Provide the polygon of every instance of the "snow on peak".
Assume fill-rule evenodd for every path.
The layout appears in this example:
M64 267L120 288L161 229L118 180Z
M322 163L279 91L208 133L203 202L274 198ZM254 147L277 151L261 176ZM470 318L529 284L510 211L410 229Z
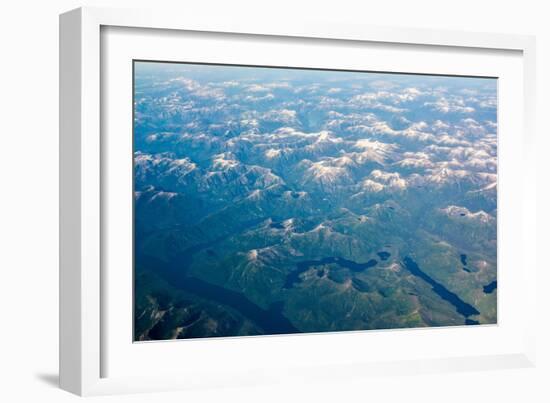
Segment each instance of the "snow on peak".
M266 158L271 159L273 159L281 156L281 150L279 149L269 148L271 149L266 150L264 154L265 154Z
M213 167L217 169L221 169L224 170L233 168L239 165L239 163L231 153L222 153L214 156L213 161Z
M178 195L175 192L159 191L153 195L149 201L150 202L151 202L157 199L164 200L169 200Z
M340 167L355 166L356 164L354 160L348 155L343 154L343 156L330 159L333 165L336 166Z
M393 189L403 189L407 188L407 181L401 177L398 172L389 173L391 172L386 172L379 170L374 170L370 173L370 177L376 181L385 185Z
M280 122L285 123L293 123L297 121L297 113L295 110L283 109L278 110L273 110L269 111L262 116L265 119L272 121Z
M357 156L357 162L362 163L373 161L378 163L382 165L392 154L398 147L394 144L385 143L377 141L373 141L369 139L360 139L355 142L354 147L363 150Z
M384 185L381 184L370 179L366 179L361 183L361 187L365 190L372 193L376 193L380 192L384 189Z
M295 219L294 218L291 218L284 220L283 223L282 223L285 228L289 228L293 226L294 225Z
M193 171L197 168L197 165L188 158L176 159L173 155L168 153L156 154L152 154L136 153L134 156L134 162L137 170L142 174L152 169L159 170L165 174L175 174L180 176L184 176Z
M442 212L449 217L457 218L485 223L488 223L494 219L491 215L482 210L472 213L465 207L458 206L454 205L451 205L441 209Z
M260 200L261 198L261 190L257 189L256 189L251 192L250 193L246 198L249 200Z
M171 172L175 171L180 174L186 174L196 169L197 167L198 166L187 158L182 158L184 159L176 159L172 160L169 164L170 167L167 172Z
M247 257L249 261L254 261L258 259L258 250L256 249L252 249L247 253Z
M324 160L316 162L309 161L304 164L309 165L306 172L307 177L317 183L324 185L334 185L343 182L347 182L351 181L351 175L345 167L332 165L331 160Z
M433 163L427 158L405 158L394 164L402 168L412 168L417 169L419 168L424 169L431 168L433 167Z

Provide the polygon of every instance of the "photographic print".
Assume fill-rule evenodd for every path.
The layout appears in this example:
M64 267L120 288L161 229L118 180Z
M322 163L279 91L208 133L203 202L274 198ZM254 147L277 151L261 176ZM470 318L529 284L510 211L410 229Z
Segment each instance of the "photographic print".
M497 78L166 62L134 61L133 76L134 341L140 341L491 324L497 323Z

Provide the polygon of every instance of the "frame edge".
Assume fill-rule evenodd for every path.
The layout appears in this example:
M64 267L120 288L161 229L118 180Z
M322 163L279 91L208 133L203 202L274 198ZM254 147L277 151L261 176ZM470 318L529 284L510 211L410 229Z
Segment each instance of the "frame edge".
M537 217L538 200L537 195L538 174L537 167L537 139L539 134L537 130L537 54L537 41L535 35L525 35L523 41L524 45L523 49L524 109L523 113L524 119L524 134L526 148L524 152L525 181L523 191L527 195L523 213L525 219L524 224L524 234L535 234L535 243L524 237L523 251L532 251L525 253L525 269L527 278L536 279L540 277L540 270L538 262L538 249L536 238L538 224ZM528 299L527 303L530 308L525 329L525 348L524 355L531 362L533 366L537 366L537 334L536 330L539 287L539 281L527 281L528 289Z
M59 386L63 389L76 394L82 394L82 332L81 321L82 317L81 266L81 176L81 95L82 71L81 48L82 41L81 28L82 14L80 8L60 15L59 20L59 188Z
M141 28L174 29L265 35L307 37L326 37L327 28L314 24L296 25L266 32L257 24L240 27L228 22L214 21L205 26L187 19L183 21L167 14L149 10L85 7L60 14L59 95L60 141L59 145L60 249L59 283L60 347L60 388L79 395L96 395L129 392L127 381L101 378L100 368L101 352L100 340L99 269L99 106L99 29L101 25L117 25ZM395 33L392 27L352 26L327 36L345 40L373 41L388 43L417 43L435 46L457 46L519 50L524 51L525 108L533 107L536 86L535 69L535 38L524 35L465 32L401 27ZM529 137L529 149L523 157L532 164L536 138L533 108L525 116L525 135ZM535 364L534 330L529 326L521 367L528 367ZM147 381L141 391L180 389L178 381L172 380L153 388ZM529 215L529 227L536 226L536 215ZM534 305L536 298L533 285L529 303ZM537 273L536 267L529 267L529 274ZM402 31L409 31L411 35L405 40Z

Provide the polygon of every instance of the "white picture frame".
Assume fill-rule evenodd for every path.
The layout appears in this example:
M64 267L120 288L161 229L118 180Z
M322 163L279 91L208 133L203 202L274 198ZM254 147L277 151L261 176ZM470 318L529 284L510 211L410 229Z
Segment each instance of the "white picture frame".
M533 250L535 242L526 235L535 232L534 192L536 183L534 151L535 143L535 39L529 36L360 26L321 22L296 25L282 25L275 21L216 21L195 16L145 10L123 10L96 8L81 8L60 15L60 384L62 388L80 395L108 394L275 382L288 382L385 373L393 374L533 366L535 361L534 320L528 312L535 312L535 283L523 281L513 292L521 297L526 320L513 324L514 335L521 335L521 342L503 345L499 350L483 352L483 348L467 355L457 351L446 354L444 349L435 354L372 360L359 359L343 362L327 359L312 360L307 354L286 362L268 358L260 372L245 359L240 366L211 371L207 368L194 374L173 370L159 375L127 373L123 367L112 376L104 367L111 342L104 332L110 307L105 301L108 293L105 289L106 268L102 229L105 183L104 147L110 141L102 141L101 133L108 129L102 113L102 73L102 31L109 27L140 29L154 29L158 32L186 32L252 36L258 39L304 41L313 39L334 41L334 47L341 43L376 43L380 46L400 45L429 47L435 52L447 49L465 49L482 54L494 51L511 51L521 58L521 82L522 126L517 134L521 152L516 162L509 158L503 163L518 168L522 191L516 193L516 205L522 207L517 220L515 240L521 241L514 259L522 258L521 277L527 279L537 277ZM246 347L242 352L250 356L269 349L285 348L304 349L308 339L320 335L302 335L283 338L271 337L266 343L257 338L212 341L218 350ZM399 342L409 337L418 339L427 336L442 340L468 336L469 328L448 330L453 336L442 331L432 336L409 330L396 331L367 336L365 331L325 338L323 342L359 343L366 337L381 339L395 337ZM504 333L490 329L475 337L504 337ZM157 354L165 354L176 344L166 344ZM190 366L201 358L196 356L185 365ZM195 351L202 349L200 342L193 342ZM145 354L143 359L150 360L152 355ZM203 347L212 349L212 343Z

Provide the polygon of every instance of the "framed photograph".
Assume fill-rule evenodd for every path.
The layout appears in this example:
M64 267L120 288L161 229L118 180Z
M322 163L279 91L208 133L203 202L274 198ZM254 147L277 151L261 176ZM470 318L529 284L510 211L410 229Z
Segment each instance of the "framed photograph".
M322 22L281 27L274 22L217 21L148 11L84 8L63 14L60 19L60 244L60 381L63 388L81 395L147 391L357 376L532 366L534 362L533 314L536 267L528 234L534 231L534 71L534 38L525 36L341 25Z

